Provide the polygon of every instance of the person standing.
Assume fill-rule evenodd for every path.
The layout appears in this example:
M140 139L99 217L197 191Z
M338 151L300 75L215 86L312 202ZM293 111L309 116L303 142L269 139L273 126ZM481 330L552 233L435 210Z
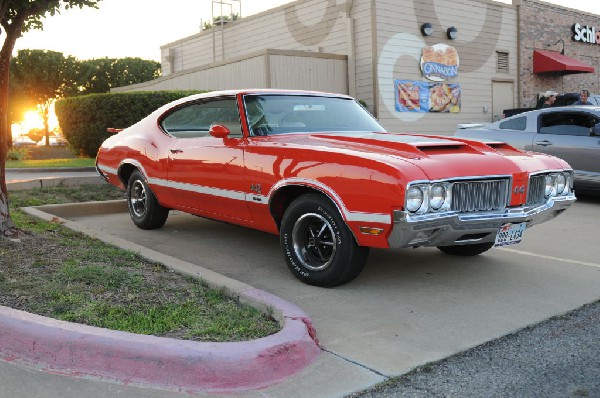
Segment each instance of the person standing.
M573 103L573 105L593 105L588 101L589 95L590 95L588 90L584 89L580 91L579 99L580 98L578 102Z
M552 106L556 100L556 96L559 94L557 92L550 90L544 93L543 97L545 98L542 108L548 108Z

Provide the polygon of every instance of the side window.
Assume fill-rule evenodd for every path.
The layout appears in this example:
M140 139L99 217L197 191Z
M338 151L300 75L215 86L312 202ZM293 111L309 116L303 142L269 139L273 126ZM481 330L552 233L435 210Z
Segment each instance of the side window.
M178 138L192 138L208 136L211 125L216 124L220 124L229 128L231 132L230 136L242 137L242 134L236 102L234 98L229 98L210 101L189 103L175 110L162 119L161 125L164 130L171 135Z
M542 134L566 135L577 136L588 136L591 127L593 127L597 121L596 117L587 113L552 112L540 115L539 127L539 133Z
M501 129L516 130L520 130L524 131L526 129L527 119L526 117L517 117L500 123L499 128Z

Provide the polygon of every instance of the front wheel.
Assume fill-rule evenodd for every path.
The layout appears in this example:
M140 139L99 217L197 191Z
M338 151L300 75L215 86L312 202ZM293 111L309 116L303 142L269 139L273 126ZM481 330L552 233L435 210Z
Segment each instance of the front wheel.
M129 179L127 187L127 196L128 208L130 216L135 225L142 229L155 229L163 226L168 216L169 209L161 206L147 184L145 178L138 170L134 171Z
M281 224L280 241L284 256L289 269L295 277L307 284L324 287L332 287L346 283L357 277L364 267L368 256L368 248L359 246L334 205L323 196L315 194L308 194L297 198L285 211Z
M441 246L437 248L444 253L449 255L464 256L475 256L483 253L489 250L495 245L493 242L483 243L465 245Z

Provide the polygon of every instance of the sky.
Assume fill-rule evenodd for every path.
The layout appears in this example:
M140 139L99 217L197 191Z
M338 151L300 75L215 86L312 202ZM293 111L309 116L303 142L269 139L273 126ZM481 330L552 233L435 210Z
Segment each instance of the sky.
M17 41L15 51L22 49L44 49L62 52L66 56L73 56L79 59L136 57L160 61L160 46L200 32L201 23L212 19L211 7L218 13L221 7L209 0L101 0L98 9L71 9L44 20L44 31L29 31ZM241 16L247 16L291 2L293 0L241 0ZM600 15L600 0L549 0L547 2ZM239 12L240 1L228 0L234 7L224 7L224 14ZM496 0L501 2L510 4L513 0Z

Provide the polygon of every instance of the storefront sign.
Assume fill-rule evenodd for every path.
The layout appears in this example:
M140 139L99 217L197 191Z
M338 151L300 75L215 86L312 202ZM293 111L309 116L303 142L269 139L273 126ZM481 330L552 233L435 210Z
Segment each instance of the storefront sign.
M572 27L573 37L571 38L575 41L586 43L595 44L600 44L600 31L594 27L587 26L583 26L576 22Z
M455 77L458 75L459 60L457 51L453 46L449 46L445 44L434 44L436 45L424 47L421 59L421 69L424 76L428 79L434 81L444 81L448 78Z
M433 83L417 81L401 80L395 80L396 106L396 110L400 112L447 112L456 113L460 112L461 98L461 88L459 84Z

